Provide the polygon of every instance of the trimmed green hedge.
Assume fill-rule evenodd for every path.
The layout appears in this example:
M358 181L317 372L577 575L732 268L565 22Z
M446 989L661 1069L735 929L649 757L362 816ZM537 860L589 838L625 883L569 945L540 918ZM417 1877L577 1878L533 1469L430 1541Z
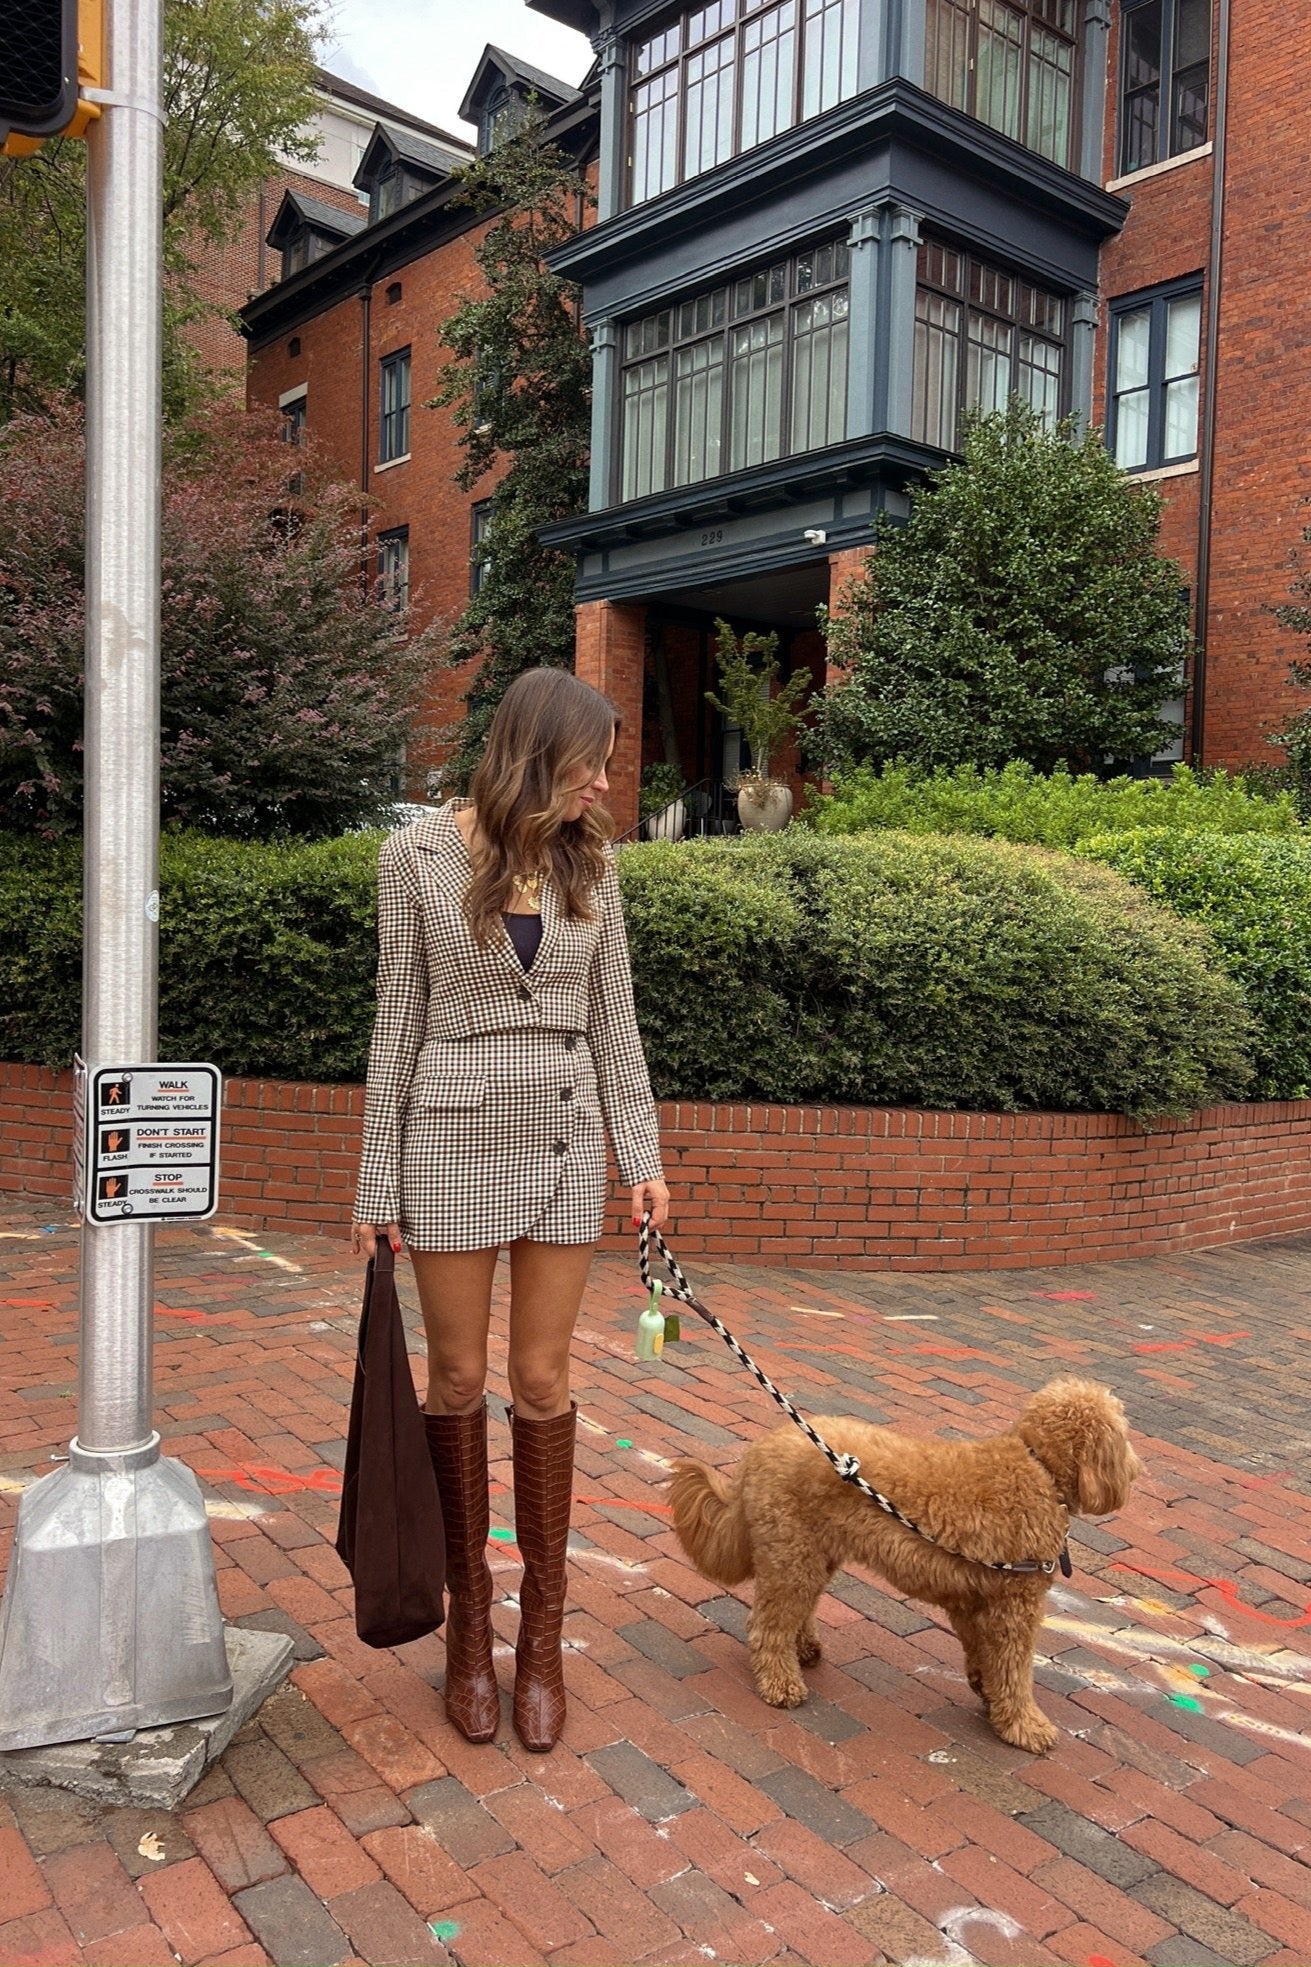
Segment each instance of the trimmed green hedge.
M160 845L160 1057L213 1059L227 1073L306 1080L362 1078L373 1012L376 959L376 835L361 834L320 842L272 845L166 833ZM66 1067L80 1042L81 950L80 851L76 844L56 846L0 835L0 1057Z
M1118 778L1107 781L1060 771L1045 776L1022 762L983 771L970 765L929 774L902 767L860 771L838 781L832 794L817 797L801 817L805 824L828 836L889 829L918 833L983 835L1057 848L1072 848L1089 836L1146 827L1202 828L1223 834L1293 834L1300 830L1291 792L1259 793L1222 772L1197 774L1185 765L1176 766L1169 781Z
M882 834L837 841L793 831L781 835L639 847L624 856L622 869L638 1004L654 1085L666 1096L802 1099L1011 1110L1029 1108L1121 1111L1142 1117L1184 1113L1213 1100L1242 1096L1251 1074L1248 1023L1237 989L1223 976L1205 935L1087 862L1001 843Z
M1183 922L1109 868L1007 843L880 834L833 840L794 830L782 835L630 848L619 859L638 1004L656 1092L667 1097L810 1099L1010 1110L1041 1107L1164 1116L1244 1093L1251 1075L1249 1019L1204 930ZM373 1011L376 835L277 848L178 836L165 840L161 868L161 1056L213 1058L228 1073L328 1080L361 1076ZM0 841L0 1056L64 1066L77 1043L80 960L76 856L28 841Z
M1255 1021L1254 1097L1284 1099L1311 1097L1311 837L1227 837L1214 833L1181 834L1142 828L1125 834L1089 839L1081 851L1130 877L1155 899L1206 926L1228 970L1241 989Z

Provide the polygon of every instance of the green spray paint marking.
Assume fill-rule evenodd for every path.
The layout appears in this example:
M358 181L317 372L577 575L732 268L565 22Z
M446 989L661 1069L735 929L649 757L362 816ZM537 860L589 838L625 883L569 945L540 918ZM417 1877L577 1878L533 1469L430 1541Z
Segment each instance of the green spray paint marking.
M489 1533L491 1539L503 1542L515 1542L515 1534L513 1530L508 1528L492 1528Z
M1170 1695L1170 1699L1172 1704L1179 1708L1187 1711L1199 1713L1203 1712L1202 1703L1191 1696L1181 1695Z
M435 1939L441 1942L448 1942L455 1939L461 1930L458 1923L451 1921L434 1920L429 1923L430 1929Z
M1205 1678L1210 1676L1210 1668L1206 1665L1198 1663L1194 1663L1189 1666L1188 1671L1195 1676L1199 1678Z
M626 1449L632 1447L632 1440L624 1438L616 1438L616 1446Z

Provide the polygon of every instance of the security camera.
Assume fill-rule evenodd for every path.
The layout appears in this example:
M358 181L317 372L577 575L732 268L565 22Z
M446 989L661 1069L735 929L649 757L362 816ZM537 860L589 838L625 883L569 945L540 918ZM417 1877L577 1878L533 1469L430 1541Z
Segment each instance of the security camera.
M815 546L825 545L828 535L824 529L816 528L809 528L804 531L803 537L806 543Z

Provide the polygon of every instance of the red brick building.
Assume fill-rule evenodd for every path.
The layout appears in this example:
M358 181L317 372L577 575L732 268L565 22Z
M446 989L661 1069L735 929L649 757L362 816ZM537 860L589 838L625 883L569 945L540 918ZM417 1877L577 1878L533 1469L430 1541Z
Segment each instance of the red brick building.
M1311 14L1272 0L1129 0L1113 9L1104 167L1109 187L1130 201L1123 231L1102 250L1102 317L1094 412L1127 468L1158 482L1167 502L1163 547L1180 561L1194 598L1197 657L1188 700L1189 755L1211 765L1277 761L1266 739L1306 697L1288 683L1289 659L1306 652L1305 641L1282 629L1267 610L1288 598L1288 559L1311 515L1303 503L1311 493L1311 301L1306 274L1311 245L1311 101L1300 81L1311 46ZM1172 325L1176 362L1196 357L1196 383L1168 375ZM1177 396L1180 427L1171 437L1166 396Z
M595 158L598 222L554 259L580 286L594 353L592 490L587 512L550 530L578 559L577 669L617 701L625 718L612 802L621 828L635 820L640 770L674 751L684 781L721 785L739 758L739 735L708 710L714 618L779 633L784 666L826 678L815 606L838 606L879 512L905 513L907 484L951 455L960 413L1021 393L1048 418L1073 409L1101 424L1125 471L1159 484L1166 503L1163 549L1177 558L1195 610L1197 653L1174 706L1180 737L1160 754L1234 766L1278 760L1267 739L1299 701L1287 668L1303 646L1268 611L1287 596L1289 556L1308 517L1311 317L1303 271L1311 229L1311 113L1289 37L1311 44L1311 23L1270 0L903 0L823 0L799 39L785 0L717 0L713 10L622 0L601 19L593 0L529 0L530 5L594 36L598 68L576 93L489 49L465 105L487 143L518 92L541 93L581 157ZM251 399L305 418L339 465L378 498L383 571L422 592L425 614L455 617L467 593L479 504L456 492L457 437L444 415L420 409L442 366L437 328L473 279L476 230L417 155L407 205L333 240L332 216L286 200L270 236L320 253L245 309L252 344ZM386 454L384 371L408 354L409 450ZM356 180L368 191L381 163L408 168L379 138ZM459 679L438 677L433 695L439 721L456 709Z
M463 457L451 413L428 408L448 358L439 331L461 300L478 289L475 249L487 226L459 202L453 176L462 156L379 119L359 155L354 184L365 200L348 221L289 188L266 236L281 253L281 276L242 310L249 343L248 402L281 409L290 426L310 433L341 479L355 482L373 503L378 572L387 587L415 603L424 620L455 621L468 599L477 572L471 552L488 509L491 479L466 495L453 482ZM595 110L586 90L576 90L489 48L463 105L484 146L494 139L503 116L530 98L549 113L551 135L585 165L594 146ZM457 715L466 677L439 669L406 762L406 793L423 800L443 750L433 735Z
M408 137L437 146L454 159L470 154L470 144L321 69L316 72L318 107L306 130L319 144L314 160L295 163L262 182L233 237L220 247L205 243L197 250L197 288L210 311L194 325L190 336L203 361L216 375L240 384L247 368L247 345L233 323L240 308L283 278L282 252L267 239L287 192L363 221L368 205L353 181L366 148L380 122Z

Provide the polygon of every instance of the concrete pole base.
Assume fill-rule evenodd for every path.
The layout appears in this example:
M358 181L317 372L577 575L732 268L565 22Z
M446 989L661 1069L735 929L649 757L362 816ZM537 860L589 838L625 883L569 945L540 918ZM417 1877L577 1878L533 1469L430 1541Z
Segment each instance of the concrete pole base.
M0 1750L24 1749L135 1731L226 1712L234 1689L225 1650L208 1521L197 1479L182 1463L159 1456L156 1436L148 1446L123 1456L91 1455L73 1442L68 1465L37 1481L22 1497L0 1623Z
M127 1742L76 1741L0 1754L0 1782L65 1788L100 1804L169 1810L179 1805L209 1767L284 1678L292 1662L292 1641L285 1634L228 1627L225 1632L227 1659L233 1685L232 1703L222 1714L173 1726L141 1730Z

